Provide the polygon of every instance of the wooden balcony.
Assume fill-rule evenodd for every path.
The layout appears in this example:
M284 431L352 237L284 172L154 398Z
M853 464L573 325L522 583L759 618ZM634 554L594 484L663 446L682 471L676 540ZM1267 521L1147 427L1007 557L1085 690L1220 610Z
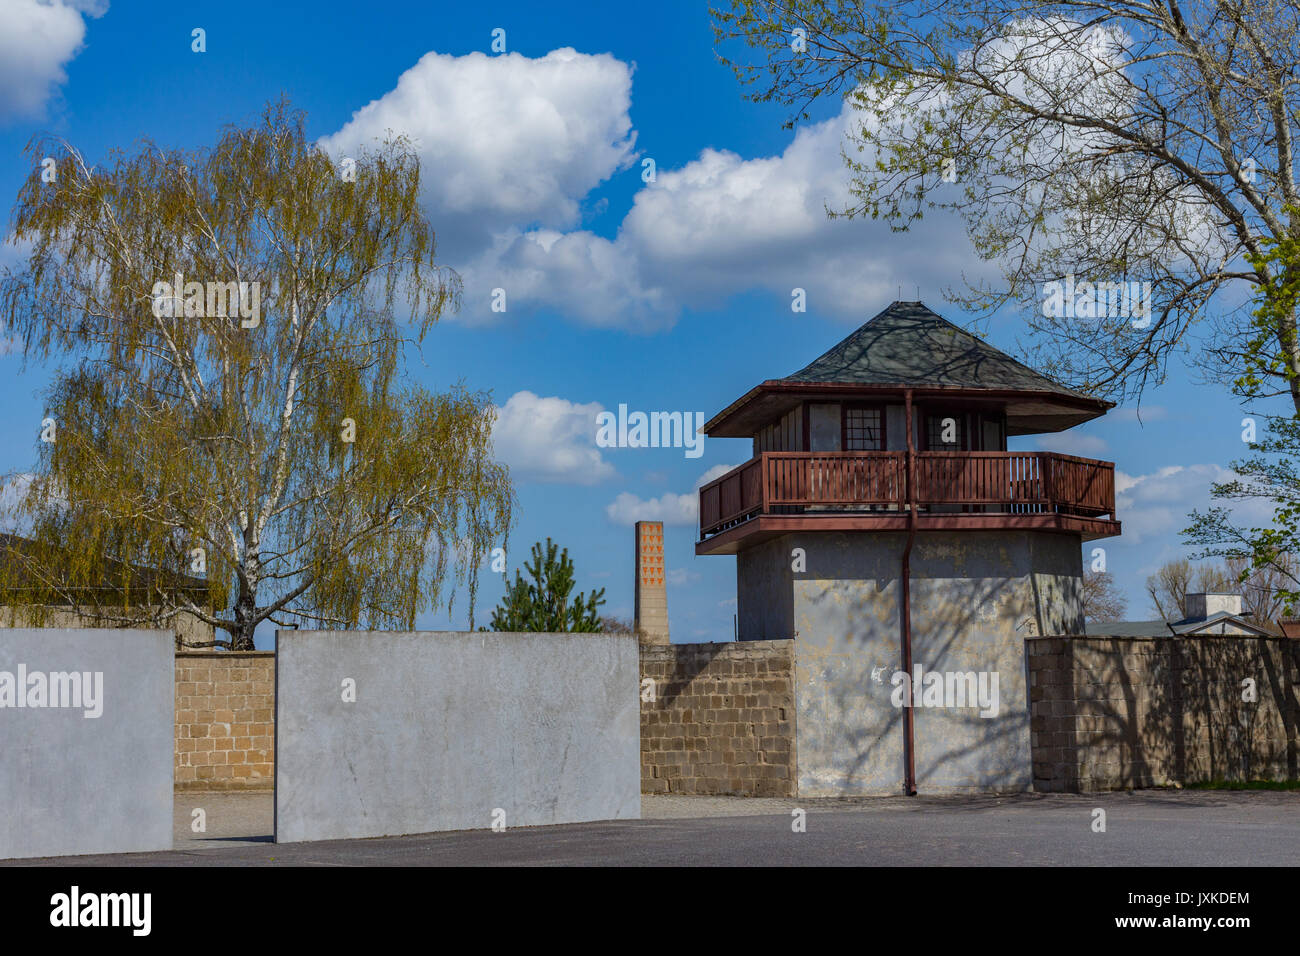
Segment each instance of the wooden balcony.
M892 531L908 529L908 506L906 452L765 452L699 489L700 538L696 553L732 553L754 542L793 531ZM1046 452L923 452L916 455L917 530L1035 529L1080 534L1086 540L1120 534L1120 525L1115 516L1114 463Z

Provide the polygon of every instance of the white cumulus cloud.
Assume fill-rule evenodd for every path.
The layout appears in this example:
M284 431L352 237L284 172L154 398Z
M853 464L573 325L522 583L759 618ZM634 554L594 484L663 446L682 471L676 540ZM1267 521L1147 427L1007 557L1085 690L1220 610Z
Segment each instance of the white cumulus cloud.
M490 301L490 289L506 289L508 308L552 308L594 327L618 327L649 331L671 325L679 308L664 289L643 287L639 279L639 266L633 249L585 230L563 233L554 230L512 231L496 236L491 247L460 270L466 291L464 313L467 318L485 318Z
M1218 502L1210 498L1211 483L1230 481L1235 474L1218 464L1167 465L1151 474L1134 476L1115 470L1117 517L1122 521L1122 540L1124 544L1136 544L1171 535L1175 536L1190 524L1189 513L1195 510L1203 511L1214 505L1230 505L1236 520L1249 527L1271 520L1271 508L1266 501Z
M667 493L657 498L643 499L629 492L622 492L605 509L611 522L621 525L632 525L639 521L661 521L667 525L692 525L696 523L698 514L698 497L696 493L682 494Z
M666 577L667 583L675 587L683 587L700 581L702 576L699 572L686 568L675 568L668 571Z
M1106 441L1098 436L1085 434L1074 431L1066 431L1041 435L1036 438L1038 447L1043 450L1082 457L1100 457L1107 453L1109 447Z
M1168 416L1168 410L1165 406L1153 405L1144 405L1139 407L1129 407L1112 409L1108 414L1108 421L1120 421L1126 423L1142 424L1166 420Z
M83 13L96 18L106 11L108 3L97 0L3 0L0 4L0 120L40 116L51 94L67 79L64 67L82 48L86 30Z
M634 138L629 115L632 67L609 54L589 55L564 47L537 59L514 53L499 56L428 53L400 76L395 89L358 110L344 127L320 143L336 159L383 140L389 132L409 136L421 160L423 203L438 236L441 256L454 260L480 253L496 234L535 225L559 229L574 225L580 217L580 201L590 190L632 161Z
M725 464L712 467L697 479L692 492L685 494L666 493L656 498L644 499L629 492L622 492L605 509L610 522L621 525L632 525L639 521L661 521L668 525L693 526L698 522L698 488L738 466Z
M977 258L955 213L934 212L900 238L884 222L831 220L826 211L850 205L849 174L840 152L848 123L860 120L847 104L839 116L801 129L780 155L747 159L729 150L706 149L679 169L658 169L656 180L640 189L614 240L587 232L521 231L499 240L466 271L467 308L486 308L487 295L469 290L495 282L497 286L525 290L530 305L552 308L587 324L641 328L670 327L682 310L718 307L730 296L757 289L770 291L784 304L797 287L805 291L808 310L864 319L895 298L940 298L943 289L992 271Z
M604 408L598 403L578 404L559 397L540 397L527 390L514 393L497 412L498 416L493 429L493 443L496 456L508 465L516 475L539 481L593 485L614 476L615 470L595 445L595 418Z
M493 289L505 289L508 312L548 309L582 324L645 331L670 327L684 310L718 307L730 296L765 289L787 303L794 288L805 289L808 311L863 319L896 298L940 298L943 288L990 272L974 254L955 215L933 212L901 238L884 222L829 220L826 211L850 205L849 176L841 155L847 129L862 119L847 103L837 117L800 129L780 154L747 158L725 149L706 148L679 169L658 167L656 180L640 188L614 237L582 228L582 212L589 193L636 159L630 116L632 66L607 54L589 55L565 48L542 57L427 54L399 78L395 89L358 110L344 127L320 142L337 159L394 132L410 136L422 162L423 206L439 238L439 256L464 278L463 320L492 320Z

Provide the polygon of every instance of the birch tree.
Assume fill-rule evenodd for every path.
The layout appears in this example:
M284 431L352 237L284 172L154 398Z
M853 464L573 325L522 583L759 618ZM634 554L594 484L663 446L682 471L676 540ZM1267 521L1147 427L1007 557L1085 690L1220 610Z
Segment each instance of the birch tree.
M12 237L31 246L26 268L6 275L0 288L0 316L28 359L53 367L37 460L10 517L35 543L5 565L0 586L37 605L76 605L101 622L169 627L181 611L194 615L222 635L216 646L251 649L257 625L411 627L418 612L447 605L461 583L468 585L471 625L479 560L508 530L514 498L508 473L491 455L492 403L460 382L436 394L409 381L404 364L440 317L459 304L458 277L435 260L435 234L418 207L420 165L400 137L337 163L304 137L304 118L283 102L269 106L258 125L226 128L214 147L183 153L148 144L93 165L66 142L44 139L28 147L34 169L19 193L11 221ZM175 581L206 579L206 600Z

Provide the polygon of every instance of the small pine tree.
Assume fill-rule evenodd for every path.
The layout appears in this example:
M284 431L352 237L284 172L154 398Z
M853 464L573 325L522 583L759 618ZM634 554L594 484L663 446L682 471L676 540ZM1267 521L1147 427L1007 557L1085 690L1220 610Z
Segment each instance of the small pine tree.
M526 581L518 570L501 604L492 612L491 629L495 631L520 632L597 632L603 628L596 609L604 603L604 588L599 589L586 596L580 591L571 603L569 596L574 586L574 566L565 549L560 549L547 537L545 552L539 542L532 546L532 560L523 565L532 581Z

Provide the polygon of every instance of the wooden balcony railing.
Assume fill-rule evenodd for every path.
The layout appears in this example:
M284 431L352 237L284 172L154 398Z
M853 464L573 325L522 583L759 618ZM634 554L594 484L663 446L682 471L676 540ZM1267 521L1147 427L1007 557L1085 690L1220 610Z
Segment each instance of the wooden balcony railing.
M903 512L908 501L905 452L766 452L700 488L700 540L759 515L828 511ZM916 455L916 498L919 513L957 508L981 513L1025 514L1052 513L1097 518L1114 515L1114 463L1046 452L921 452Z

